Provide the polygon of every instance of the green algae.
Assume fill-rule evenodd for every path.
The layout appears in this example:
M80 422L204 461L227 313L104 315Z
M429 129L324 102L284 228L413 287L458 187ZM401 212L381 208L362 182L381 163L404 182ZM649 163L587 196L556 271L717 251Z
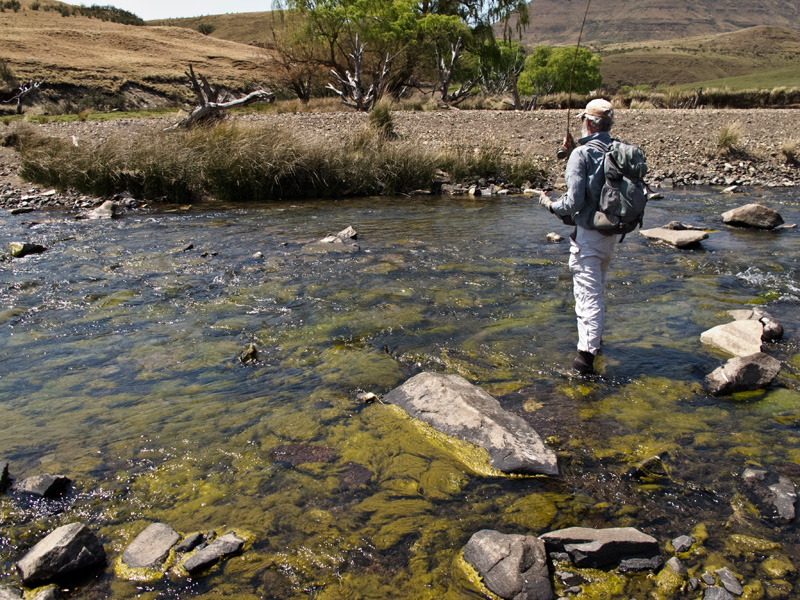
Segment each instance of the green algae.
M732 534L725 540L725 548L729 555L735 558L743 558L747 560L760 560L776 552L782 551L782 544L773 541L740 534Z
M788 557L781 555L770 556L763 560L759 566L760 570L770 579L784 579L797 573L797 569Z
M532 534L543 533L554 522L558 513L558 508L555 501L547 494L531 494L516 501L502 514L502 524L510 526L514 526ZM563 496L559 496L558 500L564 500Z

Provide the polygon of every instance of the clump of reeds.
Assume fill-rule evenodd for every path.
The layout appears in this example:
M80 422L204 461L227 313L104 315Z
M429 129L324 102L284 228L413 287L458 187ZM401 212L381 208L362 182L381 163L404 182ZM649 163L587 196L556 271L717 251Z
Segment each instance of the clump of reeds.
M780 148L780 152L787 165L796 166L800 166L800 140L796 139L788 140L783 143Z
M134 137L117 135L100 142L80 141L77 146L71 140L44 136L28 124L14 140L22 161L21 175L28 180L62 189L71 188L88 194L106 196L127 191L142 199L190 202L209 196L225 201L344 197L399 193L431 188L440 169L448 173L454 181L507 174L515 178L541 182L545 172L532 162L503 158L501 148L482 148L476 152L456 151L439 153L421 148L412 141L390 141L374 127L364 127L333 146L328 142L309 143L283 130L224 123L185 131L166 132L155 130Z
M730 156L739 152L739 145L741 138L741 125L738 123L730 123L722 126L717 137L717 154L721 156Z

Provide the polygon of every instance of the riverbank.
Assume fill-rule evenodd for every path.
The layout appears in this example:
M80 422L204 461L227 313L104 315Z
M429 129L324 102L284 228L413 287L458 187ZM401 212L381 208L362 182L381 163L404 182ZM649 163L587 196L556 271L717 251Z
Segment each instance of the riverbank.
M647 154L651 185L666 187L685 185L735 185L781 187L800 185L800 167L786 163L785 148L800 137L800 110L622 110L618 111L614 135L642 146ZM394 128L401 140L416 141L421 150L501 148L506 156L539 160L554 185L563 167L554 157L556 147L565 132L566 110L523 113L504 111L392 112ZM255 126L275 126L306 142L324 145L338 142L368 122L367 114L352 112L335 113L249 114L232 117L238 122ZM50 190L23 181L19 175L19 156L11 148L0 148L0 206L8 208L24 204L82 206L95 203L95 199L76 193L40 195ZM125 119L117 121L92 121L35 125L41 133L73 140L78 143L120 136L135 138L161 130L174 121L167 119ZM731 152L724 156L717 155L720 130L737 125L740 135ZM573 134L577 134L578 124L573 110Z

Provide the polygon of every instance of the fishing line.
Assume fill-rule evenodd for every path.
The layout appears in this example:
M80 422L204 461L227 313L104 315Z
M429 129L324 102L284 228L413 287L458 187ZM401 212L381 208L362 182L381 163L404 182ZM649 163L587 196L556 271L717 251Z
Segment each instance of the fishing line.
M566 126L566 137L569 138L570 134L570 122L574 74L580 46L584 29L591 3L591 0L588 0L582 22L576 47L570 74L570 81L568 99L568 106ZM567 154L561 149L557 152L558 158L564 158Z

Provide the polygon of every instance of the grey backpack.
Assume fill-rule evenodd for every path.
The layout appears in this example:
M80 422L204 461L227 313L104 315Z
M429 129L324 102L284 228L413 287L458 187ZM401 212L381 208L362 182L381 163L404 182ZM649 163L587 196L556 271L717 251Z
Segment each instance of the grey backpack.
M591 227L607 235L626 234L641 226L646 205L648 199L646 186L643 180L648 170L643 152L640 147L614 139L609 146L603 148L605 153L604 162L605 181L598 205L590 221Z

